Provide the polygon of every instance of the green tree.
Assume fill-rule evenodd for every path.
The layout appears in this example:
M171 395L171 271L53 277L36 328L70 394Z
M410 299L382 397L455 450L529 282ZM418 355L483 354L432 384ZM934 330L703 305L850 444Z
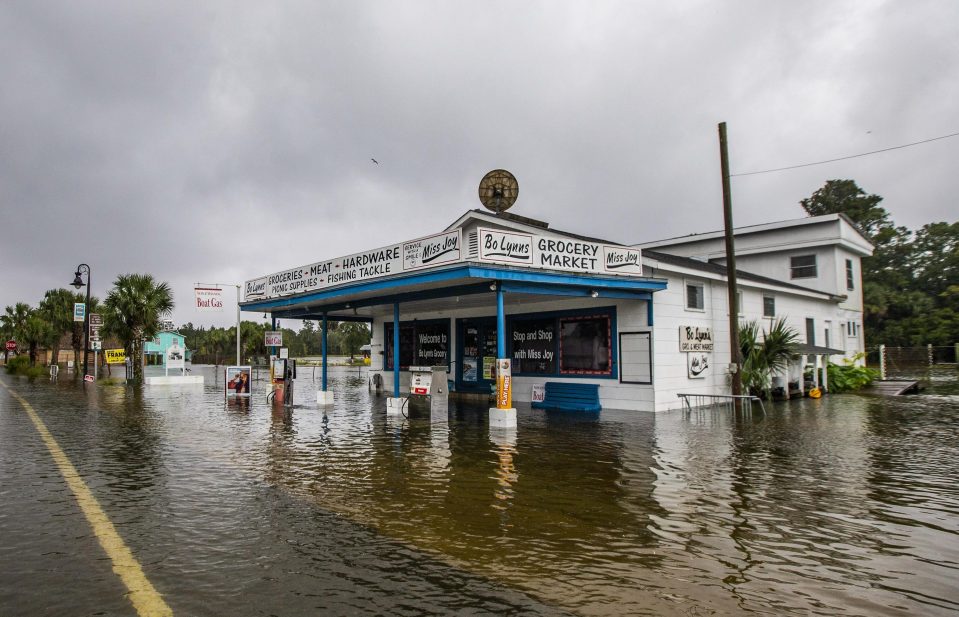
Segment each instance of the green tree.
M6 306L4 314L0 318L5 339L10 339L15 340L16 344L14 351L14 355L19 355L22 351L21 345L24 341L23 333L27 321L32 311L31 307L26 303L19 302L12 306ZM8 356L5 348L5 363Z
M882 197L865 193L853 180L830 180L809 198L799 202L809 215L840 213L850 218L874 245L873 255L862 260L864 323L867 344L913 345L926 344L950 345L956 341L956 309L950 307L949 287L959 278L959 223L929 223L914 233L904 227L895 226L888 212L880 206Z
M85 302L84 296L64 288L47 291L39 305L39 309L57 337L51 347L52 354L51 363L55 364L59 362L60 340L65 334L79 333L79 336L73 336L72 339L77 339L74 345L75 351L75 358L79 358L82 347L82 322L74 322L73 317L74 304L78 302ZM91 297L91 305L95 299ZM93 311L89 306L87 310Z
M371 332L368 324L357 322L337 322L336 328L330 328L329 340L329 345L333 351L328 350L328 353L340 354L353 356L358 354L361 346L370 342L371 336Z
M912 267L917 288L937 297L947 291L948 287L959 282L959 222L950 223L938 222L925 225L916 232L911 255Z
M800 204L810 216L815 216L838 213L850 217L870 239L874 239L883 230L893 226L887 211L879 205L883 198L875 194L869 195L859 187L854 180L827 180L823 187L815 191L811 197L801 200Z
M126 348L133 365L133 382L142 384L143 376L143 339L155 337L159 331L161 320L168 317L174 306L171 289L167 283L155 281L150 274L128 274L118 276L104 303L104 329L119 339Z
M54 329L39 310L35 310L30 313L22 327L21 335L28 347L30 364L32 366L36 365L39 348L51 347L54 343L59 338Z
M269 355L263 341L269 325L250 321L241 321L241 333L243 349L243 356L247 361L256 362L259 357L264 359Z

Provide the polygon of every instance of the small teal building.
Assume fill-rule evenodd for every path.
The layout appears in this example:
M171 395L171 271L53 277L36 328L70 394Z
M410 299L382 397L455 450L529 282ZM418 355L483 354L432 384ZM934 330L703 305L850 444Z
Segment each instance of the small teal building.
M144 348L147 364L163 366L165 364L166 350L176 342L179 347L185 350L185 359L190 362L192 354L191 351L186 349L185 340L185 336L175 331L165 331L159 333L154 339L145 341Z

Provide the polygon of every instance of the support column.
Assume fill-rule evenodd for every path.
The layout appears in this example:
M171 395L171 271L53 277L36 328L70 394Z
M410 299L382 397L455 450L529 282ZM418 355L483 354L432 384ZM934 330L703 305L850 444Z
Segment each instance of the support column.
M400 396L400 317L399 302L394 302L393 337L393 397L387 399L387 414L401 414L406 404L407 399Z
M504 293L498 284L496 293L497 305L497 358L505 358L505 321L504 298Z
M236 347L236 362L237 366L241 365L241 318L240 295L240 285L236 285L237 305Z
M321 345L322 367L321 390L317 392L317 401L318 405L326 406L333 405L334 401L334 393L328 390L328 355L327 351L328 333L328 324L327 313L322 314L322 328Z
M805 393L805 389L804 370L807 363L807 355L801 355L800 368L799 380L800 398L804 397Z
M497 382L496 395L496 407L489 409L489 421L490 429L511 429L517 426L516 410L512 405L512 398L511 393L512 387L511 360L506 357L506 336L504 298L504 293L499 283L496 290L497 312L497 346L496 377Z
M822 382L822 389L824 393L828 391L828 375L829 355L823 355Z

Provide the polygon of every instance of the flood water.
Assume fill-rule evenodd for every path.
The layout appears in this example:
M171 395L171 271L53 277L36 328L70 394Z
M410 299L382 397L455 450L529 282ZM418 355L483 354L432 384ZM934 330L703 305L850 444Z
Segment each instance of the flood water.
M932 382L920 396L890 398L844 394L767 406L768 416L736 417L726 413L547 412L521 407L516 432L489 431L486 404L453 404L446 422L432 422L428 409L413 408L407 417L387 416L385 399L369 392L365 369L332 369L333 409L316 408L312 376L301 370L291 410L267 404L262 381L249 402L226 402L212 367L194 367L207 378L206 386L142 388L22 380L2 375L0 380L31 403L80 473L156 587L177 615L432 614L721 615L940 615L959 613L959 382L954 371ZM0 615L132 615L134 610L32 423L8 390L0 390Z

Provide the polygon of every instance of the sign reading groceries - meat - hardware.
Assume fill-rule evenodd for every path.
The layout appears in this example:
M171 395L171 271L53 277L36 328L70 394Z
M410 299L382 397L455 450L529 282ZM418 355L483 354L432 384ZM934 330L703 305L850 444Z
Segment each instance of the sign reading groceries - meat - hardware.
M462 237L460 229L420 239L290 269L245 282L245 301L304 293L343 284L379 278L404 272L458 261L462 260Z

